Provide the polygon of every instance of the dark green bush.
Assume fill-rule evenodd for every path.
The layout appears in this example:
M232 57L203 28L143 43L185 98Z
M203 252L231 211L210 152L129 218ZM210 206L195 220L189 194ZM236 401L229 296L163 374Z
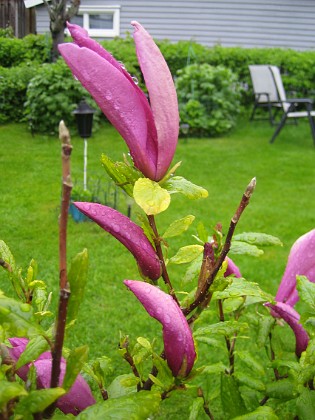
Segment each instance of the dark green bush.
M25 64L18 67L4 68L0 66L0 123L11 122L20 122L23 120L24 108L24 103L26 99L26 94L28 83L36 73L38 66L34 65L27 65Z
M193 64L178 71L178 77L176 80L176 85L179 103L181 123L189 123L191 133L195 135L208 136L215 136L223 134L230 130L235 125L240 106L239 102L240 96L240 89L235 75L231 70L221 66L214 67L207 64Z
M56 63L42 65L30 82L27 91L27 100L25 106L25 114L31 130L51 134L57 133L60 120L64 120L69 128L76 128L75 119L72 113L82 98L86 98L90 105L96 110L98 109L95 103L78 81L74 79L69 69L63 60L59 59ZM95 117L96 124L98 120L99 110Z
M35 61L39 63L43 63L51 61L50 59L51 43L50 37L46 35L35 35L31 34L21 39L6 36L0 37L0 62L2 67L12 67L17 66L24 62Z

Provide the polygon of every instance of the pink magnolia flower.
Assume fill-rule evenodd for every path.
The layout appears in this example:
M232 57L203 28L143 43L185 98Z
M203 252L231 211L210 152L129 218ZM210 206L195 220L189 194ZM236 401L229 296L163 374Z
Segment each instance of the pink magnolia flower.
M179 307L172 297L156 287L142 281L125 280L124 283L135 295L142 304L150 316L158 320L163 326L163 333L165 357L174 376L184 377L188 375L193 367L196 356L192 334L186 319Z
M230 275L234 275L237 278L241 278L242 276L239 269L235 263L228 257L226 257L226 261L228 262L228 265L226 270L224 274L225 278L226 277Z
M68 23L68 27L74 40L75 44L68 43L59 45L59 50L74 75L93 97L105 115L118 131L127 144L136 167L147 177L153 180L160 180L165 175L174 155L178 139L179 123L179 116L176 92L170 71L160 51L147 31L138 22L131 22L135 29L134 37L138 59L150 97L150 104L144 94L121 64L116 61L104 48L95 41L89 38L86 31L78 26Z
M88 385L81 375L78 375L74 383L70 389L65 395L58 399L56 405L63 413L76 415L88 407L96 403L94 398ZM52 360L52 356L50 352L43 352L34 363L37 375L37 385L39 389L50 387ZM9 341L13 348L8 348L10 357L16 362L24 351L28 342L28 339L22 338L10 338ZM18 369L16 373L24 381L26 381L30 365L28 364ZM66 369L66 360L62 358L60 367L61 369L59 384L62 385L62 384Z
M301 275L306 276L311 282L315 282L315 229L300 237L292 246L288 259L287 265L278 290L276 296L275 300L279 302L283 302L293 307L299 299L297 290L296 289L296 276Z
M270 307L275 314L280 317L290 326L294 333L296 338L296 354L299 358L304 350L305 351L308 345L309 337L307 333L303 327L299 322L300 316L297 311L294 310L290 305L280 302L275 305L268 303L267 302L266 306Z
M97 203L79 202L75 202L74 204L78 209L101 227L112 235L117 239L132 253L136 260L140 270L143 275L153 280L155 280L159 278L161 274L161 265L159 260L153 247L141 228L124 215L117 211L109 207Z

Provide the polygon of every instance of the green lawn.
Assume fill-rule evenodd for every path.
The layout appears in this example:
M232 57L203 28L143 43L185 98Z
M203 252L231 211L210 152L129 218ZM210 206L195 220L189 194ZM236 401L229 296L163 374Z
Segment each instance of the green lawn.
M187 202L180 196L173 196L171 207L156 220L161 234L172 220L190 214L196 215L196 221L183 237L169 241L170 248L169 255L173 255L179 246L194 243L197 221L201 220L205 225L213 226L218 222L222 223L225 232L243 192L252 177L257 176L257 187L250 204L244 213L236 232L252 231L269 233L279 237L284 243L283 247L268 248L261 258L242 257L238 256L233 257L238 264L244 277L261 284L263 288L274 294L283 272L290 247L299 236L315 227L315 152L308 124L303 122L296 126L286 126L273 145L268 142L274 129L266 122L251 123L242 119L235 130L227 136L215 139L190 139L186 142L180 139L174 162L183 161L177 173L206 188L210 196L204 200ZM25 267L31 258L38 260L40 277L46 280L56 294L58 282L58 213L61 175L59 139L40 135L31 136L24 125L7 125L0 127L1 202L0 213L0 238L7 242L20 265ZM77 223L69 220L68 255L69 259L84 248L88 248L90 259L89 276L85 299L77 324L69 334L74 345L89 344L91 358L105 354L113 359L118 364L117 346L120 331L134 337L144 334L150 338L161 329L155 320L149 319L132 294L126 292L121 280L139 278L134 260L120 244L92 223ZM120 159L123 152L127 151L123 142L111 127L105 125L89 141L88 173L94 177L106 177L100 163L100 153L105 152L115 159ZM81 180L83 167L83 141L73 135L72 173L75 180ZM0 287L8 293L12 293L4 272L0 272ZM170 266L170 272L178 289L183 268L177 271ZM126 373L129 367L124 365L117 370ZM137 211L133 207L132 215L134 219Z

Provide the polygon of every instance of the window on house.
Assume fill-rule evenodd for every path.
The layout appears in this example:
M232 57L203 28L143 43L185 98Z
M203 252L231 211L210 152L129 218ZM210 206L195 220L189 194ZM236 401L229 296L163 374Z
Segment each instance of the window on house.
M80 6L78 14L71 19L71 23L73 23L83 27L88 31L89 36L97 38L102 38L119 36L120 32L120 6Z

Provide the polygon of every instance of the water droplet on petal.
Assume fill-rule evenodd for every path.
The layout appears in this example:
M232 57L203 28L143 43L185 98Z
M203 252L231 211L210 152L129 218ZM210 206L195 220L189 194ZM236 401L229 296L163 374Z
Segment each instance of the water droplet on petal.
M123 70L126 70L126 68L123 62L122 61L118 61L118 62Z
M133 82L137 85L139 84L139 82L137 78L138 77L133 76L132 78Z
M112 225L112 229L114 232L119 233L120 232L120 228L119 225L114 225L116 224Z

